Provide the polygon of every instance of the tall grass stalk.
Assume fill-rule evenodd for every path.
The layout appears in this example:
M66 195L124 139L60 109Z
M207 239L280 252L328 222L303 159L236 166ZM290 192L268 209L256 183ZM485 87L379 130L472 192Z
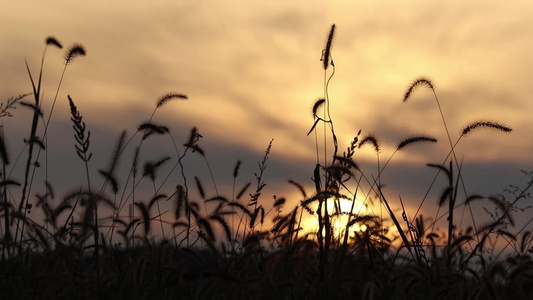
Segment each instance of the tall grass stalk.
M27 71L31 82L34 101L29 107L33 109L33 116L31 126L29 139L27 140L28 148L28 156L25 169L24 177L24 181L21 199L18 208L19 213L23 213L23 218L25 218L29 208L27 199L27 194L29 194L29 174L32 163L34 147L35 144L42 144L41 140L36 136L39 118L41 111L41 97L42 77L46 52L49 44L62 49L62 45L54 38L51 37L47 38L41 59L39 74L37 80L35 81L30 70L28 63L25 61ZM20 230L21 234L20 233L21 239L24 232L25 223L23 222ZM17 230L15 236L15 243L17 243L17 236L20 231ZM19 227L20 222L17 220L17 228ZM18 251L22 251L21 247Z

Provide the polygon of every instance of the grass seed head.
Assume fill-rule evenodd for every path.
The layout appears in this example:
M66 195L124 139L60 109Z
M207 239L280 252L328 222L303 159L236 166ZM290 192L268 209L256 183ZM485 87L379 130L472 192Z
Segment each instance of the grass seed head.
M408 100L413 91L418 87L424 85L433 90L434 90L434 86L432 82L428 79L424 77L419 77L421 78L416 79L409 87L404 96L403 100L404 102Z
M413 143L424 142L430 142L434 143L437 142L437 139L429 137L421 136L417 136L419 137L412 137L407 139L403 141L398 145L397 150L401 150L402 149L406 146Z
M324 70L327 70L328 67L330 62L330 56L331 48L333 40L335 29L335 24L333 24L330 31L324 52L323 63Z
M168 93L159 98L158 102L157 103L157 108L158 108L162 106L166 103L170 101L178 99L187 100L188 98L189 97L183 94L171 92L172 93Z
M487 121L479 121L471 124L467 126L463 129L462 133L464 136L471 132L473 130L483 128L493 129L504 132L510 132L513 130L512 129L508 127L495 122Z
M235 179L238 175L239 171L242 161L240 160L238 160L234 169L233 176Z
M313 117L318 118L318 117L317 113L319 108L325 103L325 99L321 98L322 99L318 99L313 106L312 110L313 116Z
M51 36L49 36L48 38L47 36L46 43L48 45L53 45L60 49L62 49L62 46L60 42L55 38Z
M65 64L67 65L71 63L74 59L80 56L85 56L86 54L86 49L80 44L75 44L68 48L65 54Z
M378 141L375 136L370 134L371 135L368 135L364 138L360 142L358 147L360 148L366 144L368 143L372 144L377 154L378 153L380 152L380 147Z

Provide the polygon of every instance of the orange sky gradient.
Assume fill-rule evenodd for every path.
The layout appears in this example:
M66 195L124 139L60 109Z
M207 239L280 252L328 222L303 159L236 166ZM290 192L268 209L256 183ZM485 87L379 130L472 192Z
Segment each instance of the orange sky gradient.
M457 139L465 126L477 120L494 120L514 129L510 134L482 130L464 139L457 148L458 158L463 160L463 176L469 193L499 194L511 184L523 186L527 178L519 170L533 170L533 100L533 61L528 58L533 52L533 5L525 1L299 1L266 3L253 1L155 1L18 1L5 4L0 12L0 102L32 90L23 59L35 74L38 70L45 37L54 36L66 47L77 41L86 47L88 56L78 58L67 69L49 133L52 184L59 189L70 190L83 183L82 165L74 151L67 95L72 96L92 133L93 171L106 166L116 139L123 128L132 134L140 123L147 120L161 95L173 91L188 95L190 100L170 103L156 113L156 121L168 126L178 141L185 141L191 128L196 125L204 138L199 142L205 150L222 194L231 192L233 166L238 159L243 160L243 174L238 186L254 179L253 175L269 141L275 139L265 178L268 188L261 197L269 204L273 195L286 197L293 205L302 200L294 187L286 183L290 178L303 184L311 195L315 152L314 138L306 135L313 123L311 109L314 102L323 95L323 70L320 58L331 24L337 27L332 49L336 72L329 87L331 113L342 152L361 128L363 135L373 133L381 143L380 162L385 162L403 139L420 134L436 137L439 143L418 145L397 153L383 175L384 191L394 205L399 205L398 195L402 196L410 211L417 208L436 172L425 163L441 163L450 149L432 92L422 88L416 91L407 103L402 103L403 94L414 79L424 75L433 81L453 140ZM14 117L1 119L13 161L24 145L22 139L29 134L30 112L21 107L14 111ZM44 110L47 114L63 67L63 50L48 48L44 75ZM188 177L200 176L213 194L204 161L194 156L188 163ZM356 152L355 160L375 174L376 155L369 146ZM146 158L158 158L173 150L165 139L147 147ZM437 196L446 183L442 177L423 207L424 214L435 214ZM482 204L474 211L483 219ZM176 186L176 181L168 180L167 187ZM40 181L33 190L43 190Z

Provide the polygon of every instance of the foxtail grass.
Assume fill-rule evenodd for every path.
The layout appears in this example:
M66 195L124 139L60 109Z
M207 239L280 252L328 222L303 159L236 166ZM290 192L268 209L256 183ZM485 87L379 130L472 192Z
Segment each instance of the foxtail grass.
M419 210L411 217L400 194L396 208L390 199L383 175L397 153L415 146L436 143L436 138L423 134L407 137L397 143L386 160L382 157L389 150L377 135L358 132L343 150L337 138L330 109L334 102L329 95L329 84L335 72L333 39L337 27L333 24L322 52L323 94L311 107L312 125L307 135L315 134L316 159L310 187L290 179L287 183L298 193L296 197L268 196L266 176L273 144L272 139L257 163L258 168L251 180L243 177L242 167L246 162L237 159L226 180L214 177L200 130L193 126L184 142L177 141L173 127L159 122L155 113L175 100L188 100L185 94L170 92L159 97L148 120L135 127L132 136L122 131L110 152L110 160L106 167L96 168L99 176L91 177L93 137L72 97L67 96L74 135L74 151L83 164L80 174L81 184L60 198L46 179L43 192L35 194L35 207L28 201L39 149L47 150L46 135L66 66L85 54L84 48L76 44L67 50L61 79L50 112L42 104L41 78L46 48L43 53L39 77L35 81L26 63L33 91L34 101L23 102L24 94L0 104L0 117L9 117L17 105L32 110L32 129L25 142L30 158L23 182L10 177L5 170L13 165L5 135L0 131L0 159L2 163L0 186L0 221L2 256L0 267L0 286L7 298L73 298L147 299L203 298L234 299L262 298L277 299L419 299L532 298L533 291L528 284L533 270L533 240L528 223L516 232L512 230L516 222L515 213L528 210L518 202L530 198L531 181L509 191L510 197L467 194L462 174L466 164L457 160L456 147L461 140L482 129L508 133L511 128L494 121L481 120L465 125L453 143L433 82L424 77L415 80L404 93L404 103L413 98L416 90L422 87L432 89L451 148L442 162L426 164L447 179L435 201L437 212L434 219L423 216ZM464 228L457 224L457 209L484 202L495 210L485 210L491 219L488 223ZM499 238L514 253L506 260L490 260L486 254L495 248L494 240ZM147 158L146 147L157 139L170 139L171 149ZM209 177L207 181L183 167L186 159L199 159ZM368 169L359 159L364 146L375 152L376 168ZM30 216L31 209L41 210L44 216L42 223ZM305 218L316 219L318 228L305 228ZM46 120L42 139L38 133L38 119ZM46 45L62 46L55 38L47 38ZM11 192L20 186L22 197L14 199ZM447 225L441 231L436 224L441 221ZM351 201L347 211L340 203ZM132 158L128 163L125 158L129 153Z

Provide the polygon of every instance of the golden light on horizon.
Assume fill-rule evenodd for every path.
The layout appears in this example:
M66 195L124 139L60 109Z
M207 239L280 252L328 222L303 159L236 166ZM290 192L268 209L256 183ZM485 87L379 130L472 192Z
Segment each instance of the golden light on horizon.
M330 221L333 228L333 233L336 238L341 238L344 234L346 230L346 225L356 216L363 215L368 212L366 204L356 199L355 200L339 199L328 199L327 204L328 213L331 217ZM319 229L318 217L316 215L309 216L302 220L302 224L303 232L307 234L313 233L317 233ZM356 223L350 227L350 231L356 231L363 232L367 230L367 225ZM318 204L313 204L312 209L316 212Z

